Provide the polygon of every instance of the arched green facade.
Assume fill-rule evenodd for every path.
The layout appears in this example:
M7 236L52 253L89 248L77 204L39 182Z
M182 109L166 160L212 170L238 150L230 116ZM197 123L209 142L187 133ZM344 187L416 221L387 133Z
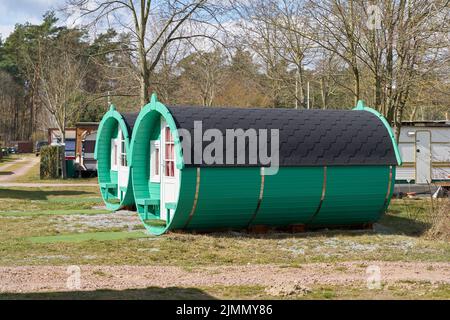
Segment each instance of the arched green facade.
M142 109L136 121L131 144L131 172L136 208L145 226L151 233L159 235L169 230L190 230L241 229L256 225L283 226L302 224L315 226L348 225L371 223L378 221L388 206L394 189L395 165L390 164L382 165L325 166L281 167L276 175L263 175L260 167L198 167L186 166L183 162L181 143L178 135L176 123L170 111L153 96L151 102ZM161 116L165 119L174 137L177 160L177 167L180 171L180 183L173 216L166 224L151 223L159 219L160 186L149 181L150 171L150 140L158 139L160 133L159 122ZM378 116L383 117L371 109L360 105L356 110L372 112ZM401 163L397 146L393 140L397 164ZM386 125L386 130L392 135L390 127Z
M108 210L116 211L126 206L134 205L134 198L131 180L131 173L126 186L119 190L118 185L118 171L111 168L111 139L116 138L120 127L124 137L127 157L131 154L131 134L130 129L125 120L122 114L117 111L113 105L110 110L104 115L99 125L97 133L97 137L94 156L97 161L97 168L99 185L102 197ZM118 195L120 191L123 195ZM127 163L130 163L129 158Z
M132 168L131 173L133 183L134 199L137 211L146 228L152 233L158 235L164 233L169 227L173 221L169 225L159 226L151 224L149 220L157 220L159 212L158 205L152 205L156 201L160 201L160 185L150 181L150 160L150 140L158 139L160 135L160 120L162 116L166 120L174 135L176 156L177 161L176 165L178 169L184 169L184 164L182 160L182 150L175 123L168 109L161 103L156 100L156 96L154 94L151 102L143 107L136 121L132 138L130 159ZM185 199L186 196L180 188L179 193L180 197L177 203L186 203L190 200ZM183 180L184 171L180 171ZM149 212L153 208L153 213ZM182 210L182 205L179 209Z

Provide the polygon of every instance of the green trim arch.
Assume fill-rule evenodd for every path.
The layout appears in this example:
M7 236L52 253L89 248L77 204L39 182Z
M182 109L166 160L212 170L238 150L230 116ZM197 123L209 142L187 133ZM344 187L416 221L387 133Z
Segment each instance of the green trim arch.
M109 110L103 117L99 125L94 153L94 157L97 161L98 180L101 194L106 206L108 210L116 211L126 206L134 205L134 200L131 179L131 172L129 173L129 177L125 193L122 199L119 200L117 191L118 177L118 172L111 169L111 139L117 136L119 126L121 129L124 137L127 156L127 161L130 172L131 171L129 154L131 153L131 135L127 125L123 117L116 109L114 105L111 105Z
M184 165L181 142L175 121L166 106L158 101L156 94L153 94L150 102L142 108L136 121L132 135L131 150L130 157L132 182L134 193L134 200L138 214L145 227L151 234L160 235L164 233L170 228L180 223L179 218L179 208L176 208L173 219L164 225L159 225L151 222L159 221L159 210L160 192L160 184L150 181L150 141L159 139L160 131L160 118L164 118L170 129L174 138L176 158L176 167L180 170L180 183L184 179ZM189 202L182 199L187 191L182 191L182 185L180 184L178 194L177 204Z
M395 135L391 127L388 122L384 116L374 109L367 106L365 104L363 100L359 100L356 107L355 106L354 110L365 111L369 112L375 115L379 118L386 128L388 132L392 142L397 161L397 165L400 166L402 165L402 161L399 149L395 139Z

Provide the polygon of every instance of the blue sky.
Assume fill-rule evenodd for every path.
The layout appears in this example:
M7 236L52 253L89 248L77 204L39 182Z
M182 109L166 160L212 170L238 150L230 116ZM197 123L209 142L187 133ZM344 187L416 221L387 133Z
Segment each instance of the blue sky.
M64 4L64 0L0 0L0 33L2 38L5 39L14 29L15 24L28 22L33 23L39 23L42 19L43 14L47 11L53 9L60 7Z

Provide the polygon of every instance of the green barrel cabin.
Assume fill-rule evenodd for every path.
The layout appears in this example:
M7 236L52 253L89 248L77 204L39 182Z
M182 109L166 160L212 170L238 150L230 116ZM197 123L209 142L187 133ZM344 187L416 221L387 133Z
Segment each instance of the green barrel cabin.
M396 166L402 163L391 127L379 113L360 102L354 110L302 110L271 108L258 109L187 107L178 106L170 107L158 102L154 94L151 102L143 107L135 123L131 146L131 179L137 211L147 230L152 234L159 235L169 230L195 230L240 229L264 225L273 227L296 226L329 226L370 224L379 220L389 204L393 191ZM239 157L235 151L228 155L232 161L218 164L198 156L211 147L212 137L203 142L197 131L199 122L203 131L210 130L225 137L228 129L255 129L258 133L258 138L263 139L260 129L278 129L278 170L248 157L236 161ZM273 135L266 133L265 137L269 145L265 153L273 152ZM255 146L246 141L244 152L263 148L259 143ZM107 177L112 176L106 160L102 168ZM103 142L109 143L114 131L112 127ZM111 179L99 179L106 183ZM224 146L222 153L228 152ZM210 154L222 151L217 149Z
M98 127L94 157L97 161L97 168L100 191L107 208L110 210L115 211L127 206L132 206L134 203L134 198L131 181L130 170L130 163L129 159L132 133L133 129L138 113L121 113L117 111L115 107L111 105L110 109L103 117Z

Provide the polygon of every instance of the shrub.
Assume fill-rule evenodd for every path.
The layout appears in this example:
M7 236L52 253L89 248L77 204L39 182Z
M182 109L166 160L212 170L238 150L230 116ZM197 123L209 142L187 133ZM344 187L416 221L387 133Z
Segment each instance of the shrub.
M61 160L63 156L63 149L59 146L43 146L40 151L40 179L58 179L61 175Z
M426 233L427 238L435 240L441 240L450 241L450 199L437 199L439 200L434 202L430 211L429 218L429 228Z

